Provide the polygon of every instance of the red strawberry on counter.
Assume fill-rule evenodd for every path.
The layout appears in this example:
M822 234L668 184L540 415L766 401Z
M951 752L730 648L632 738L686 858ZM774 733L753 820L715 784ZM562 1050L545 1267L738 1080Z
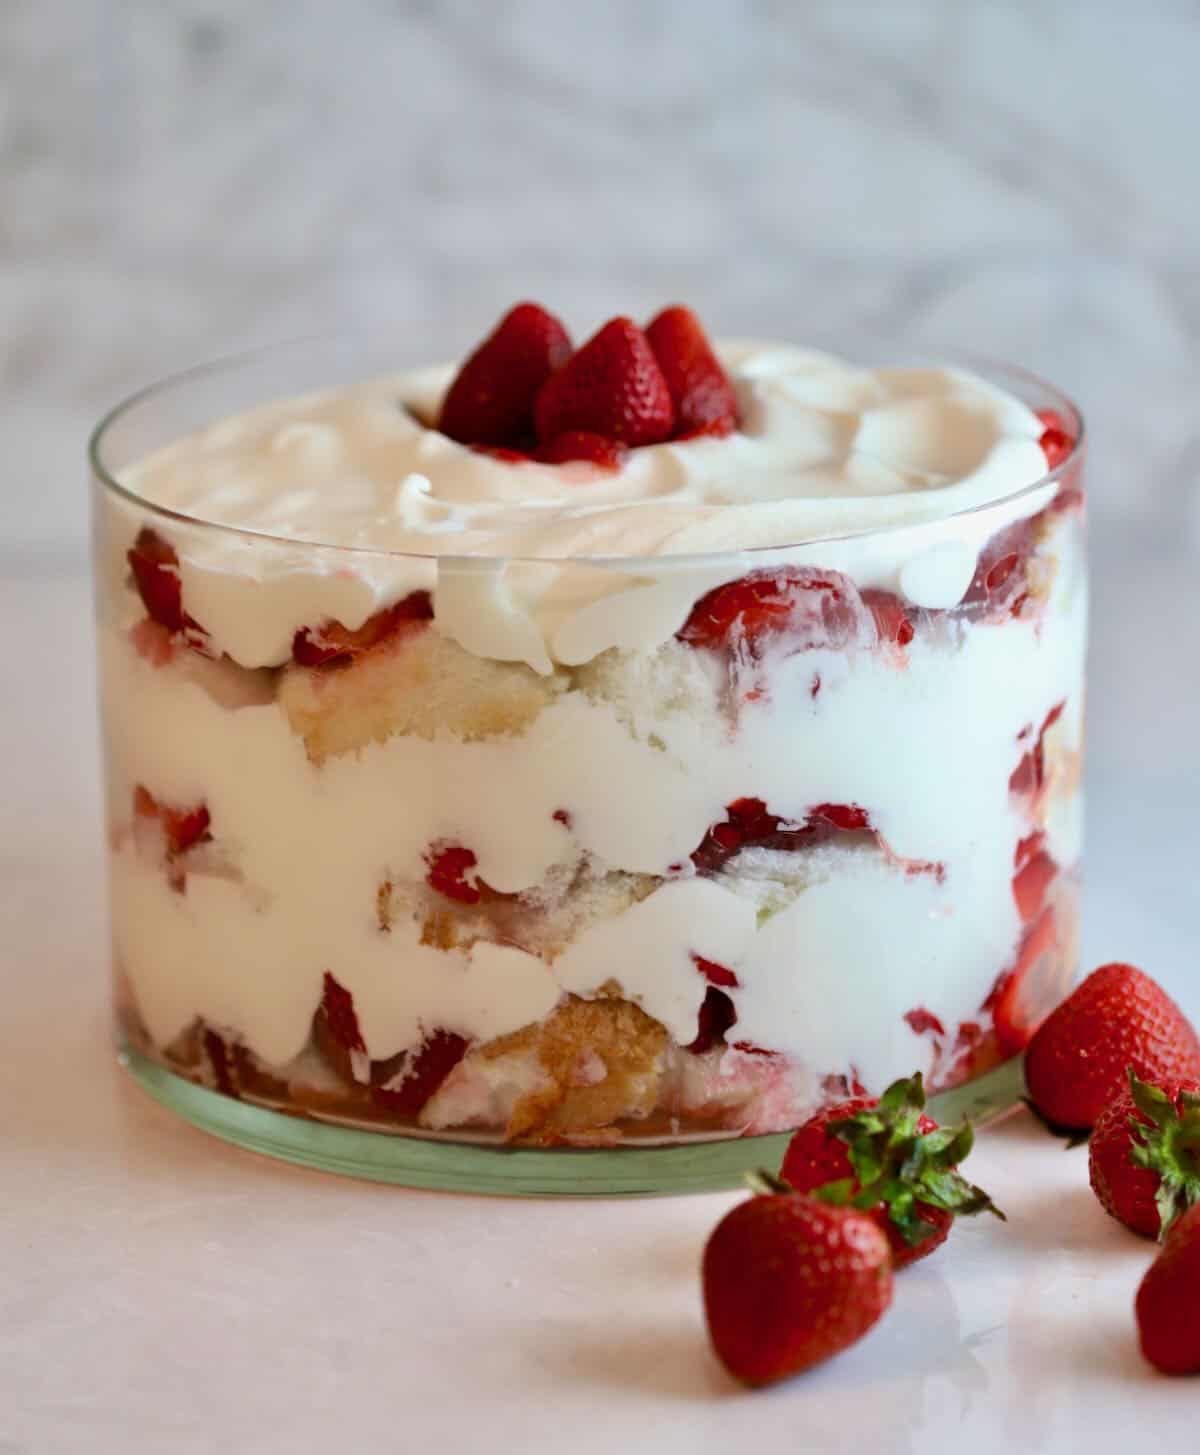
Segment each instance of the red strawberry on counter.
M571 340L560 321L536 303L527 302L515 305L462 365L443 401L438 426L441 432L462 443L496 447L521 446L533 438L533 402L544 382L568 361L571 353Z
M897 1270L928 1255L946 1240L954 1217L987 1211L1004 1218L985 1193L965 1180L956 1169L971 1151L974 1136L969 1124L945 1130L924 1113L925 1093L921 1074L895 1082L880 1098L856 1097L824 1109L799 1128L789 1144L780 1173L785 1182L799 1191L855 1209L870 1217L886 1235Z
M873 1220L848 1208L834 1207L798 1193L766 1174L759 1174L760 1193L727 1213L710 1236L703 1255L702 1280L706 1320L715 1352L732 1375L753 1387L768 1384L812 1367L862 1339L890 1306L893 1290L892 1269L887 1240Z
M1193 1207L1175 1226L1167 1238L1165 1245L1144 1277L1137 1293L1135 1307L1141 1350L1146 1360L1161 1372L1168 1374L1200 1373L1200 1207Z
M675 304L661 311L646 328L646 337L666 381L675 410L675 437L701 434L725 435L736 429L738 422L737 400L732 384L713 351L703 327L693 311Z
M1200 1080L1200 1037L1175 1003L1153 979L1131 964L1111 963L1097 969L1048 1017L1030 1041L1026 1055L1025 1074L1029 1096L1041 1116L1057 1129L1092 1129L1106 1104L1122 1089L1129 1069L1141 1079L1163 1085Z
M1089 1171L1092 1188L1107 1212L1133 1230L1149 1238L1164 1238L1179 1218L1200 1201L1200 1081L1162 1086L1144 1082L1131 1072L1128 1086L1110 1101L1098 1118L1089 1145Z
M671 436L675 420L670 390L644 333L628 317L613 318L541 386L533 410L538 442L546 443L567 432L586 431L632 447L660 443Z

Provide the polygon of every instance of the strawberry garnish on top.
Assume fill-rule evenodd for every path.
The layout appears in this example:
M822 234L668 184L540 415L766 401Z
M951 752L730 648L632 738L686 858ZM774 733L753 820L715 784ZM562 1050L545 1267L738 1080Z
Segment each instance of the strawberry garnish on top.
M1141 1079L1163 1085L1200 1080L1200 1037L1176 1004L1152 978L1132 965L1112 962L1095 970L1045 1021L1029 1043L1025 1065L1026 1085L1032 1102L1043 1118L1057 1129L1092 1129L1108 1101L1124 1087L1129 1068Z
M571 341L561 322L536 303L524 302L514 307L463 364L443 401L438 426L441 432L462 443L523 449L534 437L533 408L538 391L553 372L565 364L571 353Z
M729 1211L710 1236L703 1254L702 1278L705 1313L711 1342L718 1357L733 1376L751 1386L766 1385L809 1368L855 1343L877 1322L893 1301L893 1275L887 1240L872 1219L850 1209L832 1206L796 1192L768 1174L759 1174L752 1183L760 1193Z
M1108 1213L1136 1232L1150 1238L1164 1239L1179 1218L1200 1201L1200 1081L1159 1086L1142 1080L1131 1072L1128 1086L1118 1093L1102 1111L1089 1142L1089 1172L1092 1188Z
M538 440L549 441L569 431L588 431L633 447L659 443L671 437L675 419L670 390L643 331L631 320L620 316L609 321L543 384L534 405L534 420Z
M646 328L646 337L662 372L674 405L676 438L702 434L725 435L737 429L738 415L736 395L728 376L716 356L700 321L693 311L679 304L661 311Z
M620 469L629 449L700 435L725 435L739 426L736 394L695 313L677 304L658 313L645 333L629 317L614 317L574 353L563 325L538 305L526 302L512 309L462 366L445 397L437 424L441 431L459 442L515 465L532 460L544 464L586 463L601 471Z
M559 464L576 461L589 463L607 470L617 470L628 455L628 448L620 442L587 430L568 430L539 445L532 456L540 463Z
M942 1128L924 1113L925 1091L921 1074L894 1082L878 1100L859 1096L824 1109L802 1126L791 1139L781 1171L783 1179L798 1190L869 1215L887 1235L895 1267L901 1268L926 1256L945 1241L955 1216L985 1212L1004 1218L986 1193L963 1178L957 1169L973 1148L973 1132L968 1122L957 1128Z

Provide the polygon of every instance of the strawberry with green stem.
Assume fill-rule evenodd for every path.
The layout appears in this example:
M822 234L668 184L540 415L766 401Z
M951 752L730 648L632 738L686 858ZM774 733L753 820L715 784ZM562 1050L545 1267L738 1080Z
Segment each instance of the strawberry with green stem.
M1129 1083L1104 1109L1096 1124L1089 1146L1089 1170L1091 1185L1103 1207L1112 1216L1140 1235L1163 1240L1180 1217L1200 1202L1200 1082L1156 1084L1143 1080L1130 1068Z
M957 1169L973 1149L974 1133L968 1121L956 1128L943 1128L925 1114L925 1090L921 1073L895 1081L878 1099L859 1097L825 1109L794 1133L780 1173L788 1184L833 1205L848 1206L869 1215L887 1236L897 1269L927 1256L945 1241L954 1218L988 1212L1004 1220L1004 1215L983 1190L966 1180Z

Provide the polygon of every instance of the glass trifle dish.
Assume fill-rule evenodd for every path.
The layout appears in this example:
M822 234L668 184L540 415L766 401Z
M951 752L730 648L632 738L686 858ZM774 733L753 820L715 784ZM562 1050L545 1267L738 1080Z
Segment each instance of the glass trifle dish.
M246 357L172 380L115 410L93 439L98 626L116 992L121 1043L142 1084L204 1127L264 1151L388 1180L503 1190L622 1191L721 1185L770 1154L751 1138L787 1132L822 1104L920 1070L932 1092L984 1105L1016 1094L1015 1057L1070 984L1076 961L1086 587L1079 415L1066 399L1020 370L857 366L812 350L764 344L712 345L688 308L668 307L644 328L618 317L577 348L550 313L522 303L458 366L387 372L383 340L309 343Z

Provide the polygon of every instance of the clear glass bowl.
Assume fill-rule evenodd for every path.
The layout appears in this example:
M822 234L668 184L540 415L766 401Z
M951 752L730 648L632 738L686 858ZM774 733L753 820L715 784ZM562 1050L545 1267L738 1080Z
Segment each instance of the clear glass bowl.
M315 1166L403 1184L510 1193L647 1193L731 1186L746 1168L777 1163L786 1132L819 1104L921 1068L941 1115L994 1113L1018 1095L1020 1049L1072 980L1076 964L1086 580L1080 450L1020 494L933 522L724 555L545 561L404 555L277 538L192 519L148 503L120 481L129 466L191 431L264 402L382 371L363 344L317 342L259 353L173 379L114 410L92 438L94 544L117 1017L123 1057L145 1089L199 1126L244 1146ZM985 377L1082 434L1079 412L1055 391L1017 370L985 367ZM488 655L498 614L553 646L537 667Z

